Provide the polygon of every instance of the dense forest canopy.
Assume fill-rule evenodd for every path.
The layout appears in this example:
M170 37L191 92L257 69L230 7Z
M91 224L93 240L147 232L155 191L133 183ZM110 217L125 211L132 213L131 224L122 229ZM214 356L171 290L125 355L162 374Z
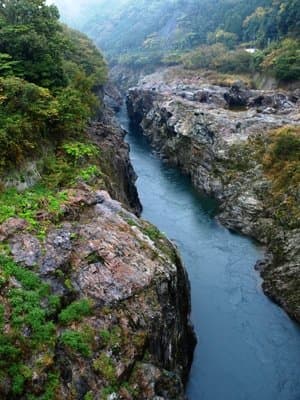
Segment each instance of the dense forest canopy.
M105 53L112 64L120 63L139 68L153 64L162 64L183 63L190 68L211 68L219 70L237 72L250 72L261 69L274 74L280 79L287 80L300 79L300 69L299 41L300 33L300 13L299 0L150 0L96 1L92 0L80 8L81 16L74 20L97 44ZM63 17L70 20L70 11L67 5L68 1L56 0L56 4L63 10ZM258 49L256 55L251 55L244 50L249 47Z
M106 66L101 54L87 37L62 25L59 21L59 13L57 7L46 5L45 0L2 0L0 4L0 120L0 172L9 166L13 167L19 165L28 156L38 152L44 139L51 138L58 138L68 134L74 134L83 130L97 103L97 99L93 92L94 88L103 84L106 78Z
M245 0L127 0L117 8L111 5L109 19L107 13L107 6L102 5L98 15L96 6L91 12L92 16L85 25L84 29L98 40L99 44L110 54L120 51L125 52L137 46L150 45L149 39L153 39L151 45L155 45L155 40L160 41L160 46L176 48L189 48L202 44L206 44L211 36L221 31L237 42L254 42L258 45L264 46L270 42L284 37L288 34L299 37L300 31L300 9L298 0L254 0L250 2Z

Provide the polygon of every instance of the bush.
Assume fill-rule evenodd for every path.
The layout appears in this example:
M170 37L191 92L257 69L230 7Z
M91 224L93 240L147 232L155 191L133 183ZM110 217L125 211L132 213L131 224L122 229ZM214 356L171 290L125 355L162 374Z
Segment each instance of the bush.
M293 130L288 130L279 136L273 146L272 153L273 162L278 162L278 160L291 161L296 161L300 162L300 137L293 132Z
M79 162L96 156L99 154L99 150L95 145L87 143L77 142L72 141L63 145L62 148L67 155L72 160L74 164L78 164Z
M286 127L278 130L270 136L264 157L264 165L265 171L272 183L272 196L273 202L272 206L275 211L274 215L280 224L287 228L300 228L300 211L299 198L300 176L300 128L294 127Z
M221 44L216 44L209 46L202 46L195 50L189 53L187 53L183 59L183 63L186 68L194 69L201 68L210 68L215 69L215 60L222 55L224 55L227 51L225 46Z
M262 68L266 71L274 74L276 78L280 80L285 81L300 80L300 40L292 39L286 39L273 46L267 51L266 59L262 63Z
M86 357L88 357L91 355L91 351L90 344L85 334L84 333L70 330L66 330L68 331L63 332L60 338L61 343L65 345L71 349L72 350Z
M71 322L78 321L82 321L83 317L87 316L91 314L92 307L92 303L90 300L86 299L82 299L71 304L59 314L59 318L60 322L64 324L68 324Z
M113 385L116 383L116 368L113 363L111 359L107 354L103 353L95 360L94 359L93 366L94 370L104 377L107 382Z
M248 73L253 71L254 63L254 58L252 54L250 54L244 50L238 50L234 51L230 51L217 57L215 61L215 66L217 70L223 73Z

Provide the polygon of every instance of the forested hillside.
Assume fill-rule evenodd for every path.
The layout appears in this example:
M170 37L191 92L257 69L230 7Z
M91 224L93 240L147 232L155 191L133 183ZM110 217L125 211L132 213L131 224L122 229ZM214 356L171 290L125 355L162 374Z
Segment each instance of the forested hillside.
M94 45L83 35L60 24L58 11L55 6L46 6L45 0L5 0L0 2L0 100L1 104L0 115L0 175L8 169L20 166L28 156L32 157L39 154L44 142L50 139L53 143L60 140L68 135L75 135L83 131L98 102L94 89L103 84L106 78L106 66L101 55Z
M272 73L280 80L291 80L298 79L300 75L299 37L300 33L300 9L298 0L254 0L250 2L245 0L128 0L116 7L109 17L105 11L105 1L101 9L94 7L93 15L82 28L89 34L104 51L112 63L120 63L138 67L152 64L170 64L183 63L190 68L210 68L225 72L249 72L263 70ZM258 50L252 54L244 50L250 47L254 47Z

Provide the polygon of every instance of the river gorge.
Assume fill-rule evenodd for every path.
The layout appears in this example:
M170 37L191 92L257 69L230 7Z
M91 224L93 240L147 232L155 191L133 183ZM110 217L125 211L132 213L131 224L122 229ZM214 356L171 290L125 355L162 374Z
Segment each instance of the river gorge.
M216 203L211 199L196 192L188 178L173 168L163 163L150 146L147 140L130 123L124 107L118 114L119 122L128 133L127 140L130 145L132 162L138 176L137 185L143 208L143 217L153 223L176 243L186 265L191 283L192 303L192 319L198 339L195 355L187 390L188 400L215 400L219 399L242 400L296 400L300 398L299 370L300 350L300 329L287 315L283 310L269 300L263 293L261 286L262 280L254 268L255 263L263 257L264 250L248 238L232 233L220 225L214 217L216 213Z

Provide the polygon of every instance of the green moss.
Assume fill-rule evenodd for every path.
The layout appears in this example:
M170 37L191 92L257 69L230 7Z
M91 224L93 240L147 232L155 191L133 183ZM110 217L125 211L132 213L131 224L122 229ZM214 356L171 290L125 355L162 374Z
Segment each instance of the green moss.
M63 332L60 338L61 343L63 344L73 351L87 357L91 356L91 345L88 337L82 332L72 330L68 330L64 332Z
M104 388L101 393L101 400L107 400L109 395L114 394L112 393L117 393L118 391L118 387L116 386L108 386Z
M300 174L300 127L285 127L277 130L268 137L268 141L265 146L265 151L263 157L263 161L264 171L272 184L270 196L267 200L268 206L272 208L275 219L280 225L286 228L291 229L300 227L300 207L299 200Z
M57 390L59 386L59 374L57 373L50 373L47 378L47 382L46 382L44 394L40 395L41 396L30 395L28 396L28 400L56 400L57 398Z
M105 259L96 251L88 255L85 260L86 260L88 264L94 264L99 263L103 264L105 263Z
M18 217L27 221L30 229L42 235L45 234L44 225L48 222L44 220L43 223L39 218L39 212L46 210L48 221L57 221L62 214L62 205L67 199L66 191L58 192L49 189L41 184L23 192L19 192L15 189L9 189L0 194L0 224L11 217Z
M144 332L140 332L140 333L135 334L132 339L132 342L135 347L139 350L143 348L144 348L147 336L148 335Z
M95 360L94 359L93 366L94 370L98 373L109 383L113 385L116 384L117 379L116 378L116 369L114 364L112 360L107 354L103 353Z
M84 397L84 400L94 400L94 396L92 392L91 391L87 393L86 393Z
M160 239L164 238L164 236L162 234L155 226L150 225L143 228L143 232L153 241L155 242Z
M264 189L259 191L257 194L264 204L266 214L271 216L275 223L285 229L292 229L300 227L300 207L299 202L300 172L300 132L299 127L286 126L263 135L258 135L253 138L249 138L247 142L231 145L228 154L228 159L222 162L222 168L215 168L215 174L220 177L220 171L226 167L226 174L222 173L222 178L226 185L237 180L247 174L251 174L253 168L258 165L262 166L265 178L269 181L270 185L265 185ZM273 232L269 232L270 240Z
M66 288L70 291L73 291L74 289L74 287L70 279L68 277L66 280L65 278L64 284Z
M116 326L109 330L101 330L99 333L100 338L102 343L104 347L108 347L114 352L118 351L122 343L122 338L123 340L122 334L122 330L120 327Z
M36 274L19 266L6 256L0 255L0 271L2 275L6 277L7 281L12 278L17 281L19 286L13 287L7 287L8 283L1 288L1 295L6 299L7 313L2 305L0 309L0 369L6 371L12 382L10 388L12 395L21 395L26 387L26 382L31 380L32 376L32 369L27 364L28 359L34 354L46 348L50 351L54 348L56 341L56 329L53 320L60 302L59 298L51 294L50 287L42 282ZM3 329L4 323L9 325L10 329L4 332ZM46 400L51 398L45 396Z
M127 221L128 225L133 226L139 226L137 222L135 220L131 219L127 219Z
M109 331L107 330L101 330L99 334L99 335L101 339L101 343L102 341L103 346L107 346L109 344L111 335Z
M92 303L90 300L86 299L81 299L83 300L76 301L71 304L59 314L59 319L62 324L66 325L72 322L76 321L80 321L86 316L90 315L92 310Z

